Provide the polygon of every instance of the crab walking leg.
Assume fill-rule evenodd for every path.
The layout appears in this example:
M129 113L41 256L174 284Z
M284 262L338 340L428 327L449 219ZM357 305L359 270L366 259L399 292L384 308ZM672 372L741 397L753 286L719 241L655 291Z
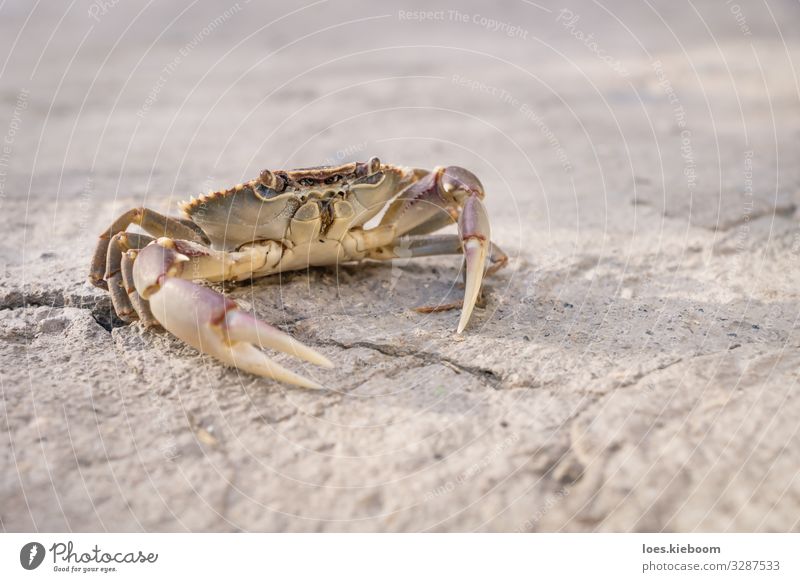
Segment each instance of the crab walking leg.
M370 249L367 257L374 260L390 260L400 258L413 258L449 255L460 255L464 252L461 236L453 234L434 235L418 235L404 236L397 239L391 244ZM492 275L505 266L508 261L508 256L495 242L490 242L489 255L490 264L485 273L485 277Z
M132 224L137 225L153 236L163 236L200 242L207 242L198 227L185 220L165 216L146 208L135 208L126 212L114 221L110 227L100 235L95 250L90 269L89 280L93 285L106 289L107 285L104 276L107 271L107 258L112 236L124 231Z
M161 325L155 320L149 307L149 303L142 298L136 290L133 280L133 267L135 259L138 253L137 250L130 250L122 255L121 264L123 283L132 307L139 317L140 321L147 327L152 327Z
M387 260L449 255L461 255L464 251L462 239L459 235L445 234L443 235L415 235L402 237L393 242L393 244L372 249L368 252L367 257L376 260ZM508 257L496 243L490 242L488 256L490 265L484 274L484 278L492 275L508 263ZM446 311L463 307L462 301L431 306L421 306L414 309L421 313L429 313ZM476 304L480 297L479 292Z
M106 269L103 278L106 281L114 310L118 317L126 322L133 322L136 318L136 314L124 286L123 276L121 264L123 254L122 241L123 233L118 233L111 238L107 251Z
M123 321L130 322L136 319L139 311L135 306L130 295L131 292L129 282L126 281L126 269L131 270L126 261L125 252L133 248L142 248L154 240L149 236L132 233L120 232L112 237L108 247L104 279L107 283L114 310Z
M455 224L456 220L449 212L440 211L433 217L407 232L405 235L410 236L423 235L435 232L453 224Z
M489 249L490 231L489 219L485 208L477 195L471 195L466 201L458 221L459 235L462 241L465 260L465 291L463 307L456 333L462 333L468 323L480 291L486 265L486 261Z
M402 250L411 250L411 257L455 254L461 254L462 248L460 239L453 235L428 235L457 222L449 213L442 211L431 218L410 230L397 240L397 245ZM492 265L487 269L486 276L492 275L507 264L508 256L492 241L489 256ZM383 259L390 258L391 251L390 247L380 247L376 255L369 258Z
M157 243L149 245L139 253L134 264L133 275L136 288L141 297L149 302L153 316L165 329L195 348L214 357L223 362L248 372L308 388L322 388L318 383L298 375L274 362L252 344L257 343L265 347L291 354L323 366L332 367L332 363L325 357L279 330L260 321L239 310L235 302L210 289L180 278L188 257L162 245L174 242L168 239L161 239Z
M506 266L509 260L509 256L497 245L493 242L490 242L490 247L489 258L490 264L483 276L488 277L493 275L502 268Z
M381 221L380 226L393 226L397 235L414 234L425 234L448 223L445 215L450 215L451 219L457 218L462 251L465 258L465 296L457 332L462 333L470 318L480 291L490 247L490 231L488 215L481 201L484 196L484 189L480 181L471 171L455 166L438 168L410 186L394 200Z

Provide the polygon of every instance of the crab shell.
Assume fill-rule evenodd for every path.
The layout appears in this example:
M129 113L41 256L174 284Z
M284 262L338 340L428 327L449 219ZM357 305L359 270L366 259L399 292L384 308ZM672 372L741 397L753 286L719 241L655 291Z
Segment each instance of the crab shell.
M380 163L376 157L368 162L289 170L263 171L258 178L230 189L210 193L183 203L181 208L188 218L203 230L215 250L231 251L255 240L271 240L291 242L290 230L300 230L303 223L319 223L321 236L328 235L335 216L340 218L336 227L342 230L342 234L351 228L361 226L379 213L387 201L413 181L416 170Z

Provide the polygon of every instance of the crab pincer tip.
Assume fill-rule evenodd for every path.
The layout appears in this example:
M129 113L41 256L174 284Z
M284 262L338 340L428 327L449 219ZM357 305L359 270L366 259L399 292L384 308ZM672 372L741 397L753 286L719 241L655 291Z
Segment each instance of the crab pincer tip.
M483 240L476 238L468 238L464 244L464 252L466 268L466 277L464 299L461 315L457 329L457 333L460 334L464 331L469 321L480 292L487 252L488 244Z

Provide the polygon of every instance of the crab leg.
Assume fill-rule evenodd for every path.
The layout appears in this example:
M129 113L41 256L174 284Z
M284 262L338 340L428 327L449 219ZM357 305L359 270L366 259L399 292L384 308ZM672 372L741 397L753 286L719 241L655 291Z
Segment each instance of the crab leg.
M478 196L473 194L466 201L458 222L459 234L462 241L465 264L465 293L461 316L458 324L457 333L462 333L468 323L480 291L486 265L486 261L490 245L490 229L488 215Z
M308 388L322 388L318 383L298 375L267 358L254 344L291 354L313 363L332 368L332 363L325 357L279 330L260 321L239 309L236 303L211 289L180 278L184 264L190 259L174 250L174 240L160 239L139 252L134 264L133 275L136 290L149 304L154 318L168 331L200 351L208 354L223 362L251 373Z
M107 251L106 269L103 278L107 284L112 303L114 310L119 318L126 322L131 322L137 318L124 286L121 264L123 253L121 238L124 237L124 233L118 233L113 236L109 243Z
M154 236L166 236L200 242L206 242L205 237L197 226L186 220L165 216L146 208L135 208L126 212L116 219L109 228L100 235L92 261L90 271L90 282L94 285L104 289L108 287L104 276L108 269L106 264L111 240L115 235L126 230L131 224L135 224Z
M435 170L410 186L393 201L382 220L380 226L393 226L397 236L425 234L444 226L457 218L460 246L465 258L465 293L461 316L457 328L457 333L462 333L468 323L478 298L491 245L488 215L481 201L484 195L483 186L475 175L463 168L452 166ZM430 251L438 251L441 247L434 245Z
M125 252L131 249L139 249L150 243L153 239L149 236L132 233L121 232L114 235L111 239L107 250L106 269L103 279L107 282L114 310L123 321L130 322L136 319L139 312L134 303L134 299L131 295L132 286L129 272L126 281L126 271L130 271L133 266L128 264Z
M405 236L395 240L393 244L370 249L368 257L375 260L389 260L399 258L413 258L449 255L463 255L463 246L460 236L451 234L433 235L415 235ZM490 242L489 259L490 264L485 273L485 277L492 275L507 264L508 256L496 243Z
M149 307L149 303L142 298L136 290L133 278L133 265L139 251L132 249L122 255L121 266L123 281L124 286L131 304L134 310L143 324L147 327L159 326L158 322L153 316ZM147 245L146 244L136 248L137 250Z

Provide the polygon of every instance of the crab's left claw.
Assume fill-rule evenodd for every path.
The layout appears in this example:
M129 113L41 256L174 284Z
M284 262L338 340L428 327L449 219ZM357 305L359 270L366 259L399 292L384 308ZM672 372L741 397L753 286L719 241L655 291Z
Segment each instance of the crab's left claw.
M462 333L468 323L480 292L490 245L490 226L487 212L477 193L472 193L465 201L458 223L459 233L462 243L463 252L465 259L465 293L462 311L458 325L457 333Z
M149 302L153 316L164 328L193 347L226 363L248 372L308 388L322 388L318 383L298 375L271 360L254 345L259 345L296 356L316 364L328 367L334 366L327 358L275 328L239 309L236 303L211 289L180 278L183 264L188 259L169 246L169 239L160 239L138 253L133 270L134 281L138 293Z

